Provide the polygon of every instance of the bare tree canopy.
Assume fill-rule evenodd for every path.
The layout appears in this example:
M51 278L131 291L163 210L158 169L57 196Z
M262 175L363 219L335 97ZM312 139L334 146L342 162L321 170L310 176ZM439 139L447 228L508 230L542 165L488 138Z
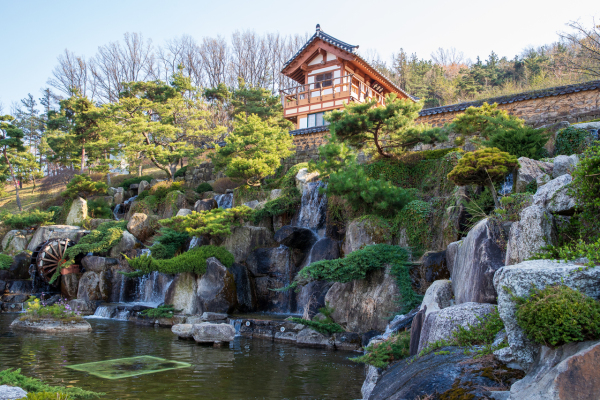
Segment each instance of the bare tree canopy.
M594 77L600 77L600 25L596 25L595 19L593 23L591 28L587 28L579 21L572 21L566 25L571 28L571 32L563 32L559 34L564 41L575 49L574 57L566 59L570 68L576 71L584 73Z

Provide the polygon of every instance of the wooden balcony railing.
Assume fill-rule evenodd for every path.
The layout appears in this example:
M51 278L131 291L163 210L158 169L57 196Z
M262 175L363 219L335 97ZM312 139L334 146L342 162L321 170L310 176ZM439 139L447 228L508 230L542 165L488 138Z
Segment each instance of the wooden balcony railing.
M306 84L280 90L282 103L284 109L298 106L323 102L338 98L345 98L352 97L352 100L359 102L364 102L376 99L378 105L385 105L384 97L358 79L352 74L324 81Z

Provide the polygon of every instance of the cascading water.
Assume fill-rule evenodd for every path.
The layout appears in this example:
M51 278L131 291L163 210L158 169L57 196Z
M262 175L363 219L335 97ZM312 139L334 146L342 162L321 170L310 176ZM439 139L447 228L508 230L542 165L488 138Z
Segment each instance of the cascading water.
M511 193L512 192L513 182L513 174L511 173L512 174L508 174L499 192L500 195L506 195Z
M241 336L240 331L243 320L241 319L230 319L229 322L229 324L233 326L235 329L235 336Z
M166 293L173 280L173 276L163 274L155 271L142 277L141 277L138 283L138 288L136 294L135 302L153 306L157 306L164 303Z
M316 233L319 238L323 237L325 232L324 231L326 218L327 196L319 189L326 188L326 184L321 181L308 183L302 194L301 207L299 212L293 223L294 226L302 227L310 229Z
M115 307L107 306L99 306L95 311L94 315L92 317L94 318L111 319L115 311Z
M228 209L233 207L233 193L228 193L226 194L216 195L214 198L217 203L218 207L219 208Z
M131 204L138 196L136 195L126 200L121 204L116 205L113 214L115 218L115 220L120 220L129 210L129 206L130 208Z

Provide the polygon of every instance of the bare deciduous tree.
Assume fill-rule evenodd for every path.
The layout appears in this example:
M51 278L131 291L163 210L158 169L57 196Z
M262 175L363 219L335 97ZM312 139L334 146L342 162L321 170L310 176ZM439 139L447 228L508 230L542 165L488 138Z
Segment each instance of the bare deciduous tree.
M563 32L559 34L563 41L574 48L575 52L574 57L567 58L567 63L572 70L594 77L600 77L600 25L596 25L595 20L592 20L592 27L588 28L579 21L572 21L566 25L573 30L570 32Z

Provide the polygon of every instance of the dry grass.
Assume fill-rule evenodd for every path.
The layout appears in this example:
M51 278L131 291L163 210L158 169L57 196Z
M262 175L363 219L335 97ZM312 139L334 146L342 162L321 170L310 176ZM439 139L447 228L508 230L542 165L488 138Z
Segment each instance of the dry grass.
M230 179L231 178L224 177L226 178L221 178L216 180L211 186L213 187L213 191L217 193L223 194L225 193L227 189L234 189L240 186L242 184L239 182L237 183Z

